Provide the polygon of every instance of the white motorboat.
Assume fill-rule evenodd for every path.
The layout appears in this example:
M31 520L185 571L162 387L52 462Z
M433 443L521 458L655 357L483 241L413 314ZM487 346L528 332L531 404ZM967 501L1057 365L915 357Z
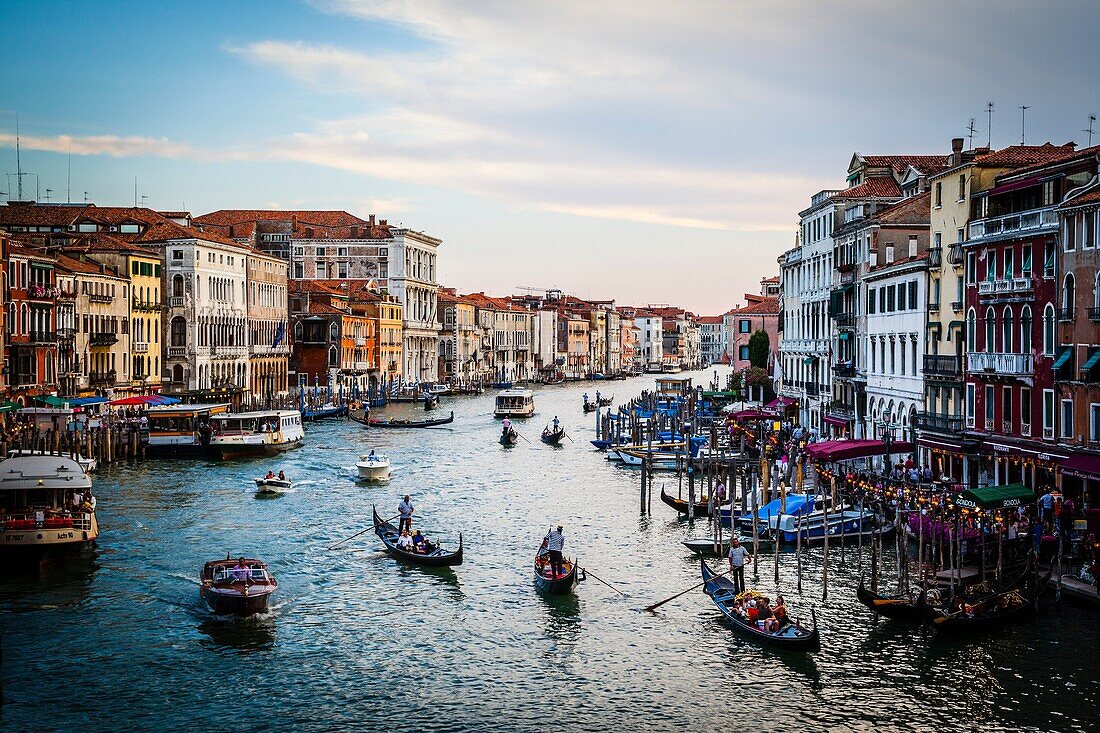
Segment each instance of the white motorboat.
M360 460L356 465L358 472L359 478L368 481L383 481L388 480L391 476L391 465L387 455L383 454L372 453L360 456Z
M10 449L8 454L10 458L43 455L47 455L71 457L78 463L85 473L91 473L95 471L97 467L97 460L93 457L75 456L71 456L67 453L52 451L45 453L28 449Z
M277 494L285 492L292 488L292 483L288 478L269 477L254 479L257 489L257 493L264 494Z
M428 390L429 393L435 396L448 396L452 394L452 389L449 385L441 383L435 383Z
M530 389L519 388L502 390L496 397L494 413L494 417L513 418L529 417L535 413L534 397Z

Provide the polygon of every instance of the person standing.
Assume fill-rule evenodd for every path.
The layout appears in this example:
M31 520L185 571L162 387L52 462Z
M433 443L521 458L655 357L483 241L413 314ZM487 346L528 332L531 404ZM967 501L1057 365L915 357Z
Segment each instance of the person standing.
M751 555L745 548L741 546L738 538L733 536L728 554L729 565L735 593L741 593L745 591L744 568L745 564L752 559Z
M411 524L414 511L414 506L412 505L410 495L405 495L403 499L398 506L400 518L399 527L399 532L403 532L411 530Z
M1054 497L1049 488L1040 498L1039 502L1041 510L1041 521L1045 522L1049 520L1053 512L1054 502Z
M558 524L556 528L549 531L545 539L545 544L551 569L552 577L556 579L561 575L563 564L563 552L564 546L563 525Z

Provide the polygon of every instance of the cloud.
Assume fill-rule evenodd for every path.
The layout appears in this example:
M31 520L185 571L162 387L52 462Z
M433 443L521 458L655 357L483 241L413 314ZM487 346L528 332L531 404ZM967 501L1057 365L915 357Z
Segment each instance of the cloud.
M72 153L78 155L104 155L118 158L151 156L178 159L212 159L212 154L193 147L185 143L174 142L164 138L133 136L122 137L113 135L79 136L60 135L51 137L29 135L21 135L19 141L22 148L57 153ZM16 147L16 135L0 133L0 146Z

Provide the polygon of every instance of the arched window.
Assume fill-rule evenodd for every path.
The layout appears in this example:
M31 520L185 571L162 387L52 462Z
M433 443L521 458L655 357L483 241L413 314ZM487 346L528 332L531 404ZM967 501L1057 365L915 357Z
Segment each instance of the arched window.
M171 320L170 333L171 338L170 345L172 346L181 347L186 345L186 319L181 316L176 316Z
M995 313L992 307L988 307L985 316L985 351L992 354L995 350L995 344L996 320Z
M336 322L331 322L329 328L329 341L339 341L339 330L338 326Z
M1006 353L1013 353L1013 316L1011 307L1006 306L1003 312L1002 321L1002 351Z
M329 350L329 366L337 367L339 363L338 358L338 350L336 346L331 346Z
M301 342L303 338L303 327L300 321L294 324L293 336L296 342Z
M1043 353L1046 355L1053 355L1055 350L1055 341L1056 337L1055 328L1055 310L1053 305L1049 303L1044 307L1043 326Z
M184 279L182 275L178 274L173 277L172 286L172 291L173 297L183 297L184 293Z
M1020 352L1024 354L1030 354L1032 349L1032 313L1029 305L1024 305L1021 312L1020 325Z
M1071 272L1065 275L1064 282L1062 304L1063 313L1062 318L1066 320L1071 320L1074 314L1075 304L1075 279L1073 273Z
M184 370L182 364L177 364L173 367L172 376L172 381L175 383L182 383L184 380Z

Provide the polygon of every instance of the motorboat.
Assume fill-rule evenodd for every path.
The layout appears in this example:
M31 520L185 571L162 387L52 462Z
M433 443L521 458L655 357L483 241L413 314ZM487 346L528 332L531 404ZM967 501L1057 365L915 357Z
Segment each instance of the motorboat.
M62 452L50 451L45 453L36 451L29 449L9 449L8 454L9 458L39 455L49 455L70 457L77 461L85 473L91 473L95 471L98 465L97 460L93 457L86 457L78 455L70 455Z
M269 456L300 447L304 439L302 416L298 410L269 410L218 415L211 418L211 435L209 443L209 451L220 458L235 458L257 456Z
M373 453L361 455L359 461L356 465L359 478L368 481L382 481L389 480L391 476L391 465L387 455Z
M534 397L532 391L524 388L503 389L496 397L494 416L504 418L529 417L535 413Z
M292 488L292 482L287 477L270 476L272 477L255 478L254 481L256 485L258 494L269 495L284 493Z
M438 396L448 396L453 393L452 389L449 385L441 383L436 383L431 386L428 391L433 395Z
M61 550L84 548L100 536L94 502L83 501L74 507L76 493L87 497L91 492L91 479L76 460L65 456L36 454L15 457L0 461L0 557L38 561ZM13 563L0 563L1 569Z
M264 613L268 610L270 597L279 584L269 571L266 564L256 559L242 558L234 560L228 558L205 563L200 578L200 595L214 613L220 615L248 616L259 613Z

